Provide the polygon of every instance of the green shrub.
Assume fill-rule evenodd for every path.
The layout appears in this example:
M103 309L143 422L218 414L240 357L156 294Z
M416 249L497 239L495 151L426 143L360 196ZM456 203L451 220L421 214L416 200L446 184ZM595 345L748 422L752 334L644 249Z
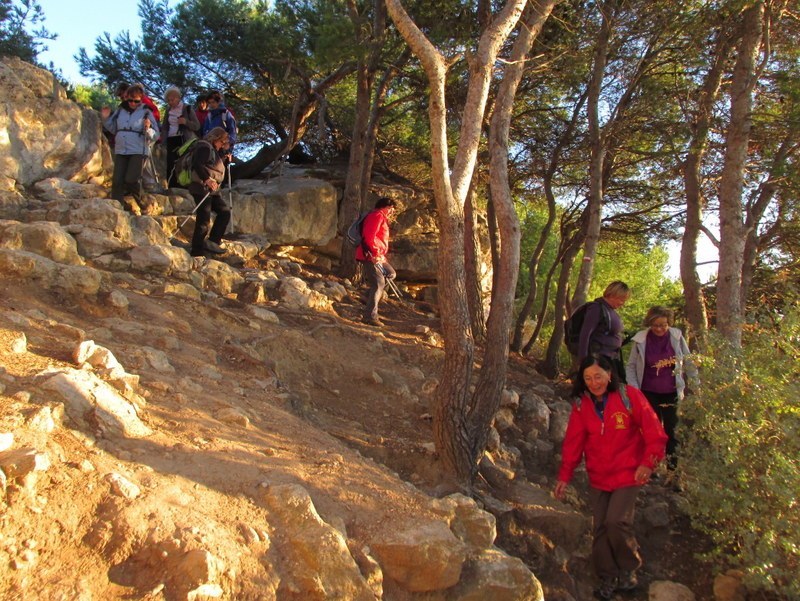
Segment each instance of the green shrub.
M767 330L755 328L747 332L742 349L733 349L719 341L714 341L709 356L701 358L703 384L699 394L687 397L682 405L681 448L680 468L689 512L696 527L710 536L717 545L712 558L742 569L751 588L775 592L794 600L800 599L800 462L800 313L796 307L778 323Z

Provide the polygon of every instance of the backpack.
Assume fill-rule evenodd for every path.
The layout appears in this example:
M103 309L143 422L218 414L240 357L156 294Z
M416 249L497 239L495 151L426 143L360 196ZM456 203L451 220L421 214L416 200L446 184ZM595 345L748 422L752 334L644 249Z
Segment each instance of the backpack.
M364 220L371 211L360 214L359 216L349 227L346 233L346 237L349 243L355 247L357 247L361 245L363 241L362 229Z
M187 187L191 182L193 153L196 147L198 139L193 137L178 148L176 152L177 158L174 168L175 172L175 179L181 187Z
M607 331L610 324L610 317L604 303L596 301L591 301L582 305L572 313L573 314L564 321L564 342L568 350L572 355L577 356L579 352L580 335L583 325L588 307L592 304L598 303L600 305L602 317L601 323L604 323Z

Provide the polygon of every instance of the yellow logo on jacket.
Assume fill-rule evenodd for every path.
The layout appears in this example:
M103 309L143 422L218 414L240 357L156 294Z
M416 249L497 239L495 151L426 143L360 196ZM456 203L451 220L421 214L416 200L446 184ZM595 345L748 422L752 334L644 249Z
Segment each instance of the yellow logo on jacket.
M615 412L612 416L612 420L614 429L619 430L624 430L628 428L627 420L628 414L624 412Z

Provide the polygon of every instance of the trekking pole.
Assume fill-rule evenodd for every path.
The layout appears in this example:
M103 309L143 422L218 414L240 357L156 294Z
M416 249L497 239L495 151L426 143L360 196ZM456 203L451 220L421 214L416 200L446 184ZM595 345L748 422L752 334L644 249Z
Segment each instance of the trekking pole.
M390 289L394 294L398 300L402 300L402 296L398 288L392 279L387 279L387 284Z
M191 212L186 218L176 229L170 237L169 240L172 240L188 221L197 211L204 202L210 196L211 192L209 190L201 200L194 208Z
M232 162L228 164L228 177L229 203L230 213L231 217L227 229L230 230L230 233L233 233L233 213L232 190L232 181L231 170L234 163Z

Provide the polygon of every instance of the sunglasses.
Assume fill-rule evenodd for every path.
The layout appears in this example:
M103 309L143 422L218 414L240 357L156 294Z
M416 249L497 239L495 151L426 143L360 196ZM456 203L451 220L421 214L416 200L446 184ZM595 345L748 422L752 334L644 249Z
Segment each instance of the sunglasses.
M142 103L142 100L140 99L128 99L127 102L131 104L138 104Z

